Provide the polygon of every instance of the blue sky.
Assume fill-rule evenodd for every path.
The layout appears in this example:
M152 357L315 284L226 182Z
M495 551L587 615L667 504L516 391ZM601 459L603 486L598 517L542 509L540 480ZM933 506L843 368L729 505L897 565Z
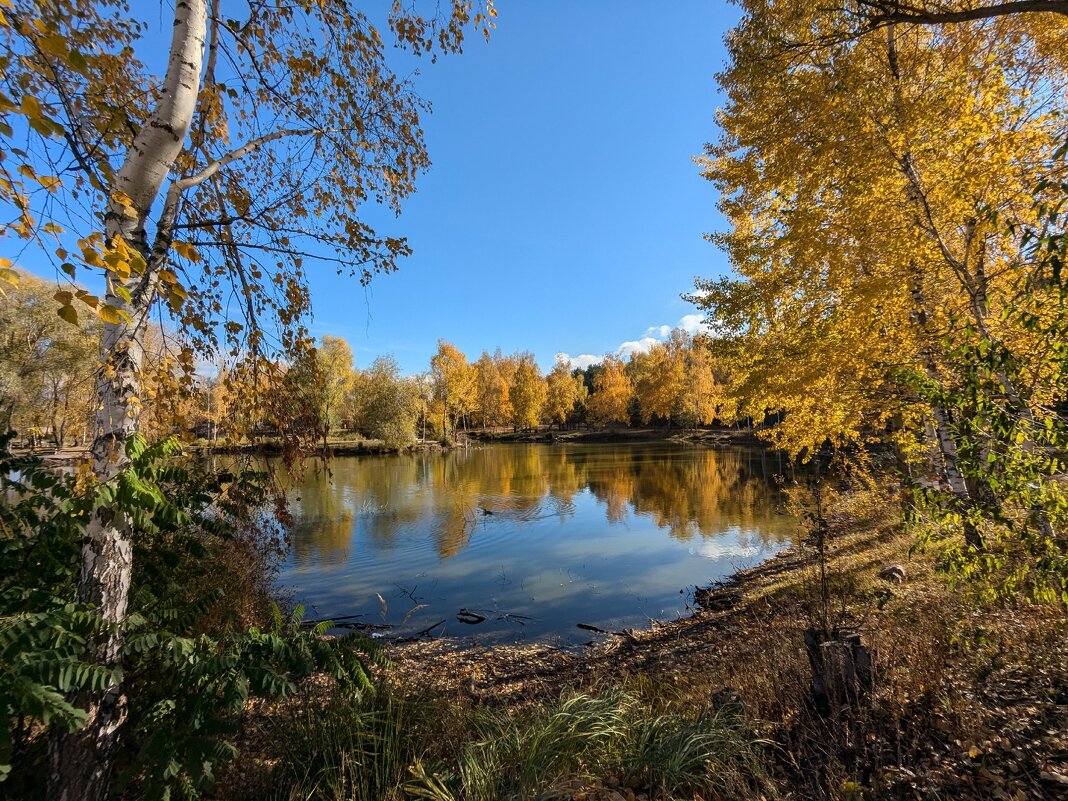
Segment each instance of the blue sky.
M702 236L726 225L716 210L717 193L692 160L716 134L714 114L721 100L714 76L725 64L724 34L738 20L738 9L722 0L583 0L497 0L498 25L489 43L473 34L462 55L440 58L435 64L397 50L393 64L401 74L418 69L413 79L418 93L432 103L433 113L423 119L432 165L397 219L377 208L366 215L382 233L407 236L414 252L395 274L376 276L368 288L324 265L310 271L315 334L346 337L361 368L383 353L392 353L407 374L426 370L439 337L452 341L473 360L484 350L531 350L546 371L561 352L586 362L607 352L628 352L666 335L674 325L694 328L701 316L679 296L693 288L693 279L727 272L726 258ZM165 53L169 15L161 4L157 20L150 14L145 59Z
M425 126L433 165L391 229L408 236L415 252L395 274L375 277L368 290L325 269L313 278L314 333L345 336L362 367L378 353L392 352L407 373L425 369L439 337L451 340L474 360L483 349L532 349L544 369L551 366L557 353L601 355L677 324L696 310L678 296L692 288L694 276L713 276L727 271L726 259L702 235L723 226L714 187L700 176L692 159L715 134L714 113L721 100L714 78L726 60L722 37L738 18L736 7L712 0L662 3L629 1L498 0L498 26L490 42L471 40L462 56L422 64L416 87L434 106Z

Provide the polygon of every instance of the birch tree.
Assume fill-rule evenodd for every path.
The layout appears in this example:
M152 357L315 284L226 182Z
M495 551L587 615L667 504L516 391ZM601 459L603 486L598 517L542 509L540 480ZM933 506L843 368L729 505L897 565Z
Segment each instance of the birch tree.
M546 397L544 405L543 415L550 426L555 422L561 429L570 418L580 400L580 385L571 374L570 364L565 361L558 361L546 377Z
M629 418L629 404L635 392L624 363L619 357L612 355L605 355L602 369L598 371L593 380L593 389L588 402L590 413L594 421L602 425L615 422L627 422Z
M97 480L107 481L125 467L124 446L140 425L145 330L157 309L171 314L184 341L184 364L191 370L195 355L223 354L250 367L228 375L250 376L275 353L297 354L311 345L305 325L310 303L304 263L324 262L365 282L375 273L390 271L410 249L403 238L377 233L362 216L369 201L397 210L429 163L420 126L425 105L387 63L385 33L364 14L342 0L279 4L253 0L177 0L163 28L170 33L162 76L153 75L144 62L159 45L125 0L0 0L0 133L6 158L0 167L0 200L6 213L0 231L70 283L54 295L64 320L95 313L103 323L92 461ZM93 644L93 658L102 665L120 668L135 530L121 509L100 509L88 526L78 598L96 606L109 632ZM105 797L110 757L125 714L121 683L79 701L90 710L85 728L52 744L50 797L64 801ZM394 4L387 23L398 43L419 54L457 51L471 26L488 35L493 10L456 0L426 18L401 1ZM103 276L104 291L96 295L73 282L88 272ZM14 283L12 259L0 260L0 282ZM152 4L149 21L165 12Z

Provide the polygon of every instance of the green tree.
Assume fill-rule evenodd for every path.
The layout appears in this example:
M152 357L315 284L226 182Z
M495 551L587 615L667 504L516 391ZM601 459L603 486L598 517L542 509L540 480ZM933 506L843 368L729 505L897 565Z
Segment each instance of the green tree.
M416 426L418 414L418 387L413 381L402 377L395 358L388 356L378 356L363 376L361 402L361 417L370 437L382 440L387 447L400 448L411 445L416 440Z

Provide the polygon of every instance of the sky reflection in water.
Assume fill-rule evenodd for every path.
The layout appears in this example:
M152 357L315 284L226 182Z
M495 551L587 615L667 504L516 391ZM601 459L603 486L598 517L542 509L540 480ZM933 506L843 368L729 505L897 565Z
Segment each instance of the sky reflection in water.
M590 634L575 627L580 622L612 631L686 613L693 585L705 585L769 556L789 542L797 525L785 515L772 478L781 468L776 456L762 451L653 444L645 445L500 445L441 453L337 458L331 461L329 476L312 464L291 491L292 509L298 522L280 579L315 618L362 614L361 621L383 623L377 592L385 599L392 634L411 634L444 619L434 633L490 641L533 639L570 644L589 641ZM474 627L458 621L455 615L463 607L489 617Z

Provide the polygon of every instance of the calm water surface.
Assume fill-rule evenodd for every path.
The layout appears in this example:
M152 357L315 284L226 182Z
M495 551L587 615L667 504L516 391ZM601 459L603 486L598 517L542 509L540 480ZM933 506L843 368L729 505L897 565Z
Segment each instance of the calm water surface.
M312 466L290 491L297 522L281 578L314 617L361 615L360 622L391 624L390 635L412 635L438 622L433 634L493 641L533 639L571 645L591 640L590 632L576 628L580 622L613 631L686 614L696 585L705 585L768 557L788 543L797 525L784 514L772 477L781 468L774 455L755 450L649 444L645 445L498 445L440 453L335 458L327 471ZM479 624L464 624L456 616L463 608L487 619Z

